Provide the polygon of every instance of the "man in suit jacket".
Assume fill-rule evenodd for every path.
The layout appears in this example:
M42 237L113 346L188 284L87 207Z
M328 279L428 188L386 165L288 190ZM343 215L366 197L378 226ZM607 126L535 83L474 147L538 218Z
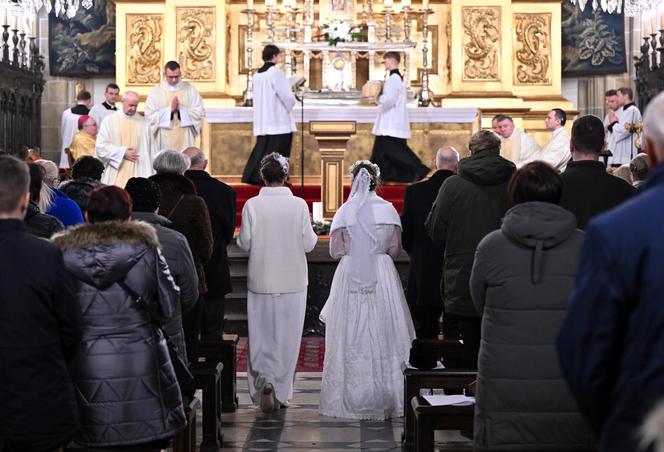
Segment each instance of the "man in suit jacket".
M203 151L195 147L189 147L183 151L191 160L190 169L184 173L195 185L198 195L203 198L207 205L210 216L214 246L212 256L205 269L208 291L205 299L203 319L201 333L202 337L211 336L219 337L223 334L224 311L224 296L232 290L227 252L227 246L232 240L235 227L236 209L236 193L230 186L212 177L205 171L208 161Z
M405 191L403 212L401 217L402 227L402 245L411 257L406 297L415 321L417 338L422 339L432 339L438 336L438 320L443 309L440 287L442 271L442 249L433 242L428 235L424 225L441 186L446 179L458 171L459 153L452 147L446 146L438 149L434 162L437 171L427 180L409 186ZM458 327L454 315L443 315L443 332L445 336L458 337Z

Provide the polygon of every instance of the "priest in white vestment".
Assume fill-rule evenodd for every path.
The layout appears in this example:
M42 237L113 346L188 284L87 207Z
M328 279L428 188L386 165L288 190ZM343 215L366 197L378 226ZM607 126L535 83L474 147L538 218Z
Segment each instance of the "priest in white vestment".
M290 189L284 185L288 175L288 160L274 151L263 158L260 170L265 185L256 196L247 201L242 212L242 222L237 242L238 246L249 253L247 276L247 314L249 349L247 377L251 399L265 412L271 412L286 404L293 395L293 381L299 353L306 308L308 277L306 254L314 249L317 239L310 222L307 204L303 199L294 196Z
M94 119L98 126L100 128L104 119L117 111L116 103L119 96L119 88L117 84L113 83L110 83L106 86L104 94L105 100L98 104L96 104L90 109L89 116Z
M505 158L511 161L519 168L529 161L536 160L541 151L541 148L531 135L516 128L512 118L506 115L499 115L497 119L498 123L498 132L501 137L501 146L500 155Z
M550 164L555 169L559 172L564 171L568 163L571 159L570 142L570 136L565 127L566 119L566 114L564 110L556 108L549 111L545 120L545 125L551 132L551 139L543 149L535 160L540 160Z
M131 177L149 177L154 173L152 163L155 153L150 135L150 131L148 121L136 111L139 101L138 94L132 91L127 91L122 97L122 109L105 119L97 136L95 156L103 162L105 167L101 180L102 184L115 185L123 188Z
M204 109L203 100L196 88L188 82L181 80L181 71L179 63L175 61L169 61L164 67L164 80L158 85L152 88L145 103L145 116L149 123L151 132L157 149L161 150L168 149L181 151L188 147L196 146L196 140L200 133L202 121L204 117Z
M69 168L69 160L65 150L69 145L78 131L78 122L81 116L89 114L91 102L91 94L87 91L80 91L76 97L76 105L73 107L64 111L61 117L60 140L61 157L59 167L62 168Z
M642 118L641 114L637 106L632 102L633 92L631 88L626 87L622 87L617 90L618 103L621 107L619 114L609 114L610 123L608 129L611 133L608 147L612 154L608 161L609 165L614 166L620 166L625 164L629 164L633 157L640 152L637 148L637 139L636 128L637 124L641 122Z

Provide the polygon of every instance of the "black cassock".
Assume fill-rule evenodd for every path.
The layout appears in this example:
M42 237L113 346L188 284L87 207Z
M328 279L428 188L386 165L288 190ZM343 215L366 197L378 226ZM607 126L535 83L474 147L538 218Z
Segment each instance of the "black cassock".
M265 135L257 136L257 140L243 172L242 178L242 182L254 185L264 185L260 175L260 164L263 157L273 152L277 152L287 158L290 157L293 138L293 132L288 133L273 135Z
M370 160L379 166L381 173L381 179L385 182L394 182L407 183L419 181L428 174L429 168L425 166L413 151L408 147L406 139L380 135L375 137L372 153Z

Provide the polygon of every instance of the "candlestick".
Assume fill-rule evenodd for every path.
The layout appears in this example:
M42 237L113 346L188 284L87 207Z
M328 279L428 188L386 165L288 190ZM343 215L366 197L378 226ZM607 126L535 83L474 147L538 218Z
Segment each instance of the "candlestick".
M274 24L274 8L270 5L271 6L267 6L267 28L268 26L267 35L267 41L270 42L274 42L275 35ZM266 1L266 6L267 4L267 0Z
M402 9L403 13L404 25L404 41L406 42L410 42L410 34L411 30L410 19L410 14L411 8L408 6L403 6Z
M384 10L386 26L385 32L386 30L385 40L386 42L390 42L392 41L391 36L391 20L392 12L390 7L386 6L385 6Z
M651 55L651 69L653 70L657 70L658 66L657 57L657 37L656 30L653 30L653 33L649 36L651 36L651 42L650 42L652 50Z
M244 101L243 105L249 107L253 106L253 59L252 55L253 51L253 16L256 10L249 8L241 12L247 13L247 30L246 43L247 65L248 74L247 75L247 84L245 92L243 94Z
M422 86L418 96L418 107L429 107L432 103L429 87L428 50L428 15L434 11L426 8L422 10L423 14L422 43L422 63L423 67L422 78Z

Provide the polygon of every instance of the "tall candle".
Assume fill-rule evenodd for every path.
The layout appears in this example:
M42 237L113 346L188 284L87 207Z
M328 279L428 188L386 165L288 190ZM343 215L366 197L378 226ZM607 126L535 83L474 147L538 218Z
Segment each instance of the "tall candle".
M12 26L11 30L18 30L18 20L17 16L13 15Z
M30 26L29 33L30 37L36 37L36 16L32 16L30 19Z
M401 3L402 8L405 7L410 7L411 5L411 0L402 0Z
M423 9L428 9L429 7L429 0L423 0Z
M247 9L253 9L253 0L247 0Z
M391 8L393 4L393 0L384 0L384 7L387 8Z
M642 21L643 35L645 37L649 37L649 22L647 19Z
M265 0L265 6L268 7L273 7L275 4L275 0Z
M2 8L3 10L3 16L2 25L8 25L8 8Z
M293 7L294 5L293 0L283 0L283 6L286 7Z

